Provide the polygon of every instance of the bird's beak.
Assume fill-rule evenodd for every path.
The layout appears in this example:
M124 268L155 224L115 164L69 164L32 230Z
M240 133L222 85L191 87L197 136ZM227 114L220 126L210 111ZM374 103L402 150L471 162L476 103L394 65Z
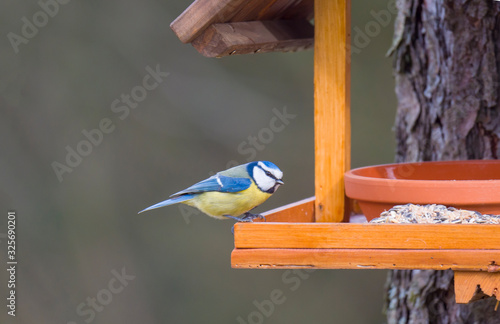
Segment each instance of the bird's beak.
M277 184L281 185L285 184L284 183L282 180L278 179L276 181Z

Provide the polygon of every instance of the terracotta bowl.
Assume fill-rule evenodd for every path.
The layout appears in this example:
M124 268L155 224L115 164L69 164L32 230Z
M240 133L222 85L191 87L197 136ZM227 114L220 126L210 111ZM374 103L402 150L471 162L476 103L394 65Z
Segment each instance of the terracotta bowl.
M474 210L484 214L500 214L500 160L469 160L467 161L451 161L408 163L382 165L365 167L351 170L345 173L345 188L347 196L358 201L361 209L368 220L378 217L380 213L396 205L411 203L418 204L441 204L463 209Z

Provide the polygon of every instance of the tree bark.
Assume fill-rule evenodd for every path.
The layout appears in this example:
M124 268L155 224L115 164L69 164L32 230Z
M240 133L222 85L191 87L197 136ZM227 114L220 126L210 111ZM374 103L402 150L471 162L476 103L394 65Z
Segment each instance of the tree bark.
M397 147L395 161L400 162L427 161L436 160L497 159L500 155L500 74L500 2L488 0L397 0L398 14L396 19L393 45L390 51L394 58L394 68L398 106L395 124ZM491 298L464 305L454 303L453 271L390 271L386 286L386 308L388 323L500 323L500 312L494 312L496 300Z

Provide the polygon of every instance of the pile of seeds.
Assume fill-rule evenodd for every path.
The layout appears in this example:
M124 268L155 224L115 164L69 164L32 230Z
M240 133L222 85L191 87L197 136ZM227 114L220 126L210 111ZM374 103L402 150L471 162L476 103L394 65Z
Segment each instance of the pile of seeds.
M426 206L411 204L404 205L399 205L395 206L389 210L381 213L380 217L374 219L369 222L374 223L420 223L433 224L437 223L450 224L500 224L500 215L492 215L482 214L476 211L472 211L453 208L442 205L431 204Z

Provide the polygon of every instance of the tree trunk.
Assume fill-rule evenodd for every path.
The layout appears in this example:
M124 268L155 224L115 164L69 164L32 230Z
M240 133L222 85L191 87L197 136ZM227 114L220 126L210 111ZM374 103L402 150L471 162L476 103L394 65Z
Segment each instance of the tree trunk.
M397 144L396 162L471 159L497 159L500 155L499 137L500 131L500 2L489 0L397 0L398 14L395 25L395 34L391 51L393 55L398 105L395 127ZM388 276L386 302L388 323L500 323L500 312L494 312L496 300L491 298L464 305L454 303L453 271L391 271Z

